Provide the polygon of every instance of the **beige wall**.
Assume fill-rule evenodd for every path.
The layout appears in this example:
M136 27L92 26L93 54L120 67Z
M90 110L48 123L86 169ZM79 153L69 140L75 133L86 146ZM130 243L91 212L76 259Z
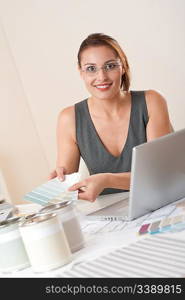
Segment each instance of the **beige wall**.
M185 76L185 62L184 58L185 44L185 0L116 0L112 2L105 0L100 1L80 0L0 0L0 98L1 104L0 115L1 121L0 132L1 136L0 147L0 168L7 184L9 194L13 201L21 203L24 194L47 179L48 171L55 167L56 152L55 129L58 112L65 107L83 99L88 95L79 77L76 66L76 56L80 42L91 32L103 32L111 35L117 39L124 48L130 62L132 74L132 82L131 89L156 89L164 95L167 101L172 122L176 130L185 127L185 120L184 116L185 106L184 96L185 92L184 80ZM81 168L83 173L84 167L82 163Z
M0 97L1 101L0 118L1 122L0 131L0 153L1 187L6 181L6 187L9 193L9 197L14 201L21 202L21 195L32 186L45 180L45 175L49 169L47 160L45 156L45 152L41 144L40 139L37 133L34 119L30 110L29 106L22 82L13 57L9 49L5 35L0 27L0 64L1 68L0 75ZM7 193L5 195L7 198Z

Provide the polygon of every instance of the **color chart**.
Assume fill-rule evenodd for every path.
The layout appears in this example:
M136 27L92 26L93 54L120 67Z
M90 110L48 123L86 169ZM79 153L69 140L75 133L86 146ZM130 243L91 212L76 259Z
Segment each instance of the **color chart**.
M156 221L151 223L143 224L140 228L138 233L140 234L138 235L148 234L152 234L168 232L175 232L180 231L185 229L185 214L181 214L172 217L168 217L161 220Z
M66 175L65 177L65 181L61 181L57 178L52 179L41 185L37 187L30 192L25 195L23 199L29 201L45 206L49 203L55 203L60 202L64 200L70 200L74 201L77 200L78 196L78 191L68 191L68 188L79 181L80 179L80 174L78 173L72 173L74 174Z

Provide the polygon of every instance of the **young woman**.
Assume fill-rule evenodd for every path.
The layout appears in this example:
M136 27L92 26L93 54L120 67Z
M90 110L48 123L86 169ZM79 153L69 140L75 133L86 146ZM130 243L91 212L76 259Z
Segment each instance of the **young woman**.
M172 131L166 102L162 95L153 90L139 91L129 91L130 82L129 65L125 54L116 40L109 36L102 34L96 33L88 36L82 43L79 49L78 56L78 66L81 77L84 82L87 89L91 96L89 98L77 103L73 106L68 107L61 111L58 119L57 134L58 154L56 170L50 174L50 179L57 176L63 181L66 174L77 172L79 167L80 157L82 157L86 164L90 174L88 178L72 186L70 190L78 190L80 199L95 201L98 195L125 191L129 190L132 153L132 147L167 134Z

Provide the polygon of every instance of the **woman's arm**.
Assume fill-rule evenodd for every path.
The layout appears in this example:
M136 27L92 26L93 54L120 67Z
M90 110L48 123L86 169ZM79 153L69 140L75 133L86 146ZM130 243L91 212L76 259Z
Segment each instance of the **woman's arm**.
M53 177L52 178L57 176L61 178L62 179L64 179L64 174L69 174L78 171L80 159L80 155L78 147L76 143L75 117L74 106L73 106L66 108L59 113L57 124L57 156L56 169L53 173Z
M130 172L126 172L124 173L101 173L89 176L89 177L78 183L69 188L69 191L73 191L78 190L79 192L79 199L86 200L93 202L94 202L100 193L106 188L111 188L124 189L129 190L130 186Z
M149 120L147 126L147 141L149 141L167 134L173 131L173 128L170 122L167 104L165 98L159 93L153 90L149 90L145 92L146 101L148 112Z

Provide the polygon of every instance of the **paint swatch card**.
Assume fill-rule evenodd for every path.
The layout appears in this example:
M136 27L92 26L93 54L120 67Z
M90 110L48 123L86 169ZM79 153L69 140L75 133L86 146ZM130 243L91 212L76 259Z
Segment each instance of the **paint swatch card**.
M185 229L185 214L180 214L182 215L178 215L166 218L150 223L142 225L139 231L140 236L141 235L147 233L152 234L161 233L169 231L172 232L181 231Z
M171 225L172 218L166 218L162 220L159 226L160 227L160 231L162 232L166 231L170 229Z
M178 223L173 226L172 227L171 231L173 232L177 232L185 230L185 221Z
M148 233L148 229L150 225L150 223L146 224L143 224L140 229L139 232L140 235Z
M41 205L46 205L49 203L55 203L67 200L71 200L74 201L78 199L78 191L68 191L68 188L74 184L80 181L80 174L78 173L74 173L69 175L65 175L65 180L61 181L57 178L52 179L41 185L37 187L30 192L25 195L23 199L29 201L34 202Z
M171 221L171 223L173 226L184 221L184 217L185 217L184 215L176 215L178 216L174 216Z
M172 218L172 227L171 231L174 232L181 231L185 229L185 215L178 215Z
M161 222L161 220L154 222L150 224L149 229L150 230L148 230L150 234L154 234L159 232L160 228L159 226Z

